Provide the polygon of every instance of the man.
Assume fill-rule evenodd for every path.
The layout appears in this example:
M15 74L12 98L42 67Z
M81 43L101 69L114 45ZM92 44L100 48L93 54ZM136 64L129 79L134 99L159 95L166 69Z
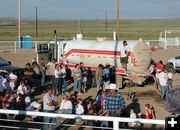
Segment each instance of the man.
M33 78L34 71L33 70L30 64L31 63L27 63L24 69L24 75L25 77L28 81L31 88L32 88Z
M110 90L108 95L107 95L105 99L105 103L104 110L107 111L107 115L112 116L121 116L122 112L125 108L126 107L125 103L124 98L120 92L118 92L116 84L110 84L108 89Z
M55 93L58 97L58 95L62 95L62 91L61 78L62 75L60 69L60 65L58 64L55 65L54 75L55 79L54 80L54 87Z
M167 83L168 79L168 75L165 71L165 67L163 68L161 68L163 69L159 71L161 72L157 74L157 82L159 83L160 87L161 94L162 102L164 101L169 91L168 82Z
M81 91L84 92L86 91L86 87L88 86L86 86L87 80L87 71L85 67L83 62L80 62L80 68L82 77L81 78Z
M120 61L123 69L127 70L127 66L129 53L130 51L126 40L123 41L123 46L120 47Z
M104 85L105 89L109 89L108 88L110 84L110 71L109 67L110 69L110 64L108 63L106 63L106 65L103 71L103 75Z
M51 87L52 86L48 86L47 91L43 97L43 111L46 112L54 113L55 112L55 108L58 104L53 93L53 91ZM44 117L44 122L47 123L56 123L56 118L46 117ZM48 130L48 126L46 123L43 127L43 130ZM52 128L49 129L54 130L56 129L56 126L52 125Z
M103 89L102 86L102 81L103 77L102 79L103 75L103 65L101 64L99 64L96 70L96 76L95 74L97 88L97 93L98 91Z
M52 61L48 62L47 64L47 68L46 72L49 76L50 74L52 84L54 84L55 76L54 78L55 65L57 64L57 60L54 58L53 57Z
M40 83L41 87L44 87L45 83L46 69L45 63L44 62L44 58L41 58L40 61L40 65L41 79L41 85Z
M76 68L72 70L72 74L74 81L73 93L77 92L81 95L80 91L81 89L81 78L82 76L79 64L76 64L75 67Z

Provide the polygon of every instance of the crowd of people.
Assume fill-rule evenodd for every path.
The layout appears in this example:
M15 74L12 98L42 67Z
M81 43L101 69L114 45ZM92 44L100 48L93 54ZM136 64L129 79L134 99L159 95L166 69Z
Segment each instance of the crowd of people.
M6 109L25 110L36 111L51 112L49 113L59 112L64 114L91 115L112 116L119 117L124 116L132 118L145 118L149 119L156 118L154 113L154 108L149 104L145 104L145 114L137 113L132 106L128 111L126 110L127 106L124 97L120 92L118 87L115 83L115 67L111 66L108 64L105 65L99 64L94 75L90 68L86 68L83 62L75 65L74 69L70 69L62 63L58 63L54 58L46 65L43 58L39 62L40 72L40 81L39 86L43 93L45 90L45 94L43 94L43 104L35 100L32 89L34 86L34 71L31 65L37 62L33 58L32 64L27 63L24 69L24 75L19 84L17 84L18 76L9 71L6 73L1 73L0 78L0 108ZM150 76L145 79L144 84L147 84L153 80L152 76L156 77L154 82L159 86L161 94L162 100L163 101L165 100L170 88L172 87L172 81L173 74L170 68L167 71L161 61L156 64L151 64L150 69ZM89 90L92 86L93 80L95 80L96 86L96 99L91 98L84 100L79 97ZM56 118L32 116L32 121L43 121L47 123L56 123ZM105 127L112 126L112 124L106 121L99 122L94 120L85 122L89 125L100 125ZM25 117L17 115L2 115L1 113L0 118L16 119L23 120ZM132 127L139 127L143 124L137 123L128 123L127 126ZM68 90L68 82L73 81L73 88L71 94ZM61 102L57 102L57 96L62 95L63 97ZM135 95L130 94L132 95L128 95L129 99L135 100ZM46 81L46 73L48 73L50 77L50 81ZM47 130L49 125L45 124L43 127L43 130ZM52 125L52 129L56 129L56 127ZM59 108L58 112L55 108ZM77 123L80 120L76 120Z

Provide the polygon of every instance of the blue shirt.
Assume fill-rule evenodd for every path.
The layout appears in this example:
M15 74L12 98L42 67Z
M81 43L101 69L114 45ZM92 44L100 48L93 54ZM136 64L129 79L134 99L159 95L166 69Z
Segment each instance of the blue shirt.
M112 94L108 94L105 100L105 103L104 110L112 111L112 112L117 110L121 110L121 111L125 109L126 105L125 104L124 98L121 93L117 92L116 95L112 96Z

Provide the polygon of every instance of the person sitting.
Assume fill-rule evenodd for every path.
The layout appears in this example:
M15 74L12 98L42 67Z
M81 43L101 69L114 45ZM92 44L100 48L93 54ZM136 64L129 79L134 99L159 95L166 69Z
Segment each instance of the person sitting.
M69 96L67 95L66 94L63 98L63 99L60 105L60 111L64 114L72 114L73 110L73 106L71 101L69 100Z
M140 127L142 125L139 123L133 122L129 122L128 125L130 127ZM137 118L135 111L134 113L134 108L130 108L130 118Z

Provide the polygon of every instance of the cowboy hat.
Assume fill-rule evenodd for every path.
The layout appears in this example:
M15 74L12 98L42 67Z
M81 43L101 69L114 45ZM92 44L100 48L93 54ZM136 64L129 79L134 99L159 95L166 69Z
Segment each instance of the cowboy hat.
M114 90L118 90L117 85L115 84L111 84L106 88L109 89Z

